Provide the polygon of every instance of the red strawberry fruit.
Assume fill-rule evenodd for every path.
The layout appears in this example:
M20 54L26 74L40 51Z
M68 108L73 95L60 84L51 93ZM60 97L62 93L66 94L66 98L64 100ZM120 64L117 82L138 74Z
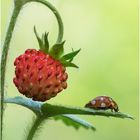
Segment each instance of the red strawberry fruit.
M34 31L38 41L39 42L40 50L30 49L26 50L25 53L16 58L14 64L16 66L15 71L15 75L16 75L13 80L16 87L17 87L18 91L24 95L29 98L31 98L36 101L45 101L55 96L64 89L68 88L67 87L67 83L66 81L68 77L68 76L66 72L66 67L70 66L71 67L77 67L75 64L71 63L71 62L76 55L77 55L80 50L74 51L65 55L63 55L64 47L63 49L64 42L53 45L51 49L49 49L48 36L49 35L45 33L42 37L42 39L39 37L37 33L35 28L34 27Z

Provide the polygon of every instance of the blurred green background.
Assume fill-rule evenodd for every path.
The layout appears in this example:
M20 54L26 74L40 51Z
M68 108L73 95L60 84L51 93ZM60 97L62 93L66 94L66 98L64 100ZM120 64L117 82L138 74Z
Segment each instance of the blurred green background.
M50 103L54 103L66 105L81 106L81 107L91 99L99 95L107 95L112 97L119 104L120 111L128 113L135 117L135 120L113 118L82 116L81 117L91 122L97 129L96 133L90 130L86 130L82 128L77 131L71 127L67 127L60 121L56 122L52 120L46 122L34 140L103 140L138 140L138 85L138 0L119 0L115 1L109 0L101 0L103 1L95 0L50 0L60 12L63 20L65 29L64 38L66 40L65 49L67 51L71 51L71 48L77 49L81 48L82 50L74 62L79 65L79 69L68 68L69 77L68 82L68 88L56 97L48 101ZM11 97L23 95L19 94L12 81L14 74L14 68L13 64L15 57L24 52L28 48L34 48L38 49L37 41L33 32L33 27L35 24L40 34L45 31L49 32L49 39L52 45L55 42L58 31L56 19L50 10L40 4L32 3L25 6L21 12L18 19L11 42L8 58L6 77L6 94ZM23 140L29 129L32 121L33 113L23 107L15 105L7 105L4 116L4 140ZM2 0L2 19L1 24L2 36L2 40L4 40L5 34L12 10L13 6L13 0Z

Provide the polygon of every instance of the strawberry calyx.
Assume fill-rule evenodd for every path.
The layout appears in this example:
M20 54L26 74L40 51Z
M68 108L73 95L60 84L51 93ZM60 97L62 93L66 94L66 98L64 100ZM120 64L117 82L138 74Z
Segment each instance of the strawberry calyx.
M63 41L59 43L54 44L51 48L49 45L48 36L49 33L44 32L46 33L42 34L42 37L40 38L36 30L35 25L34 27L34 32L39 44L40 50L47 54L51 55L53 58L59 60L63 66L68 67L73 67L78 68L78 66L76 64L72 63L73 60L75 56L79 53L81 49L74 51L72 48L72 52L68 53L69 54L64 54L64 45L65 41Z

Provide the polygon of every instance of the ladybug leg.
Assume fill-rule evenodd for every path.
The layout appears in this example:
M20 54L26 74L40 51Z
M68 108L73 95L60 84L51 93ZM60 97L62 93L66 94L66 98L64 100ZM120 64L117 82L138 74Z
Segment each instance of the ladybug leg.
M111 112L113 112L113 109L111 107Z
M114 109L111 103L109 107L111 110L111 112L114 112Z

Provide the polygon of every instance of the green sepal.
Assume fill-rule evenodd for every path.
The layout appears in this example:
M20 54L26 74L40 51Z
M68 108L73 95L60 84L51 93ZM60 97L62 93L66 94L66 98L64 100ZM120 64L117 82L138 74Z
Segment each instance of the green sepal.
M49 47L48 34L50 34L45 32L44 38L42 39L44 39L44 43L45 51L48 52L49 51Z
M36 30L36 28L34 25L34 32L38 41L41 52L42 51L46 53L48 53L49 49L48 35L49 34L45 32L45 34L42 34L42 38L40 38Z
M64 65L62 66L69 67L80 68L75 64L65 60L62 61L61 59L60 62Z
M74 51L63 56L60 60L69 60L69 62L71 62L75 56L79 53L81 49L80 49L76 51Z
M50 53L54 58L59 59L63 53L64 51L64 46L63 48L65 41L64 41L60 43L58 43L53 45L50 51Z
M44 45L42 44L44 44L42 40L39 36L36 30L36 27L34 25L34 32L38 41L40 49L40 50L45 51Z
M73 51L73 50L72 48L72 52L65 55L63 55L64 51L64 45L65 41L58 43L54 44L51 48L50 50L49 48L48 33L44 32L46 33L41 35L43 36L40 38L36 30L36 28L34 25L34 32L38 41L41 52L42 51L49 54L54 58L58 60L62 63L63 66L68 67L72 67L79 68L78 66L73 63L72 62L72 61L76 55L80 52L81 49L77 50L78 51Z
M71 62L72 62L74 58L72 58L68 61ZM74 52L74 49L72 47L72 52Z

